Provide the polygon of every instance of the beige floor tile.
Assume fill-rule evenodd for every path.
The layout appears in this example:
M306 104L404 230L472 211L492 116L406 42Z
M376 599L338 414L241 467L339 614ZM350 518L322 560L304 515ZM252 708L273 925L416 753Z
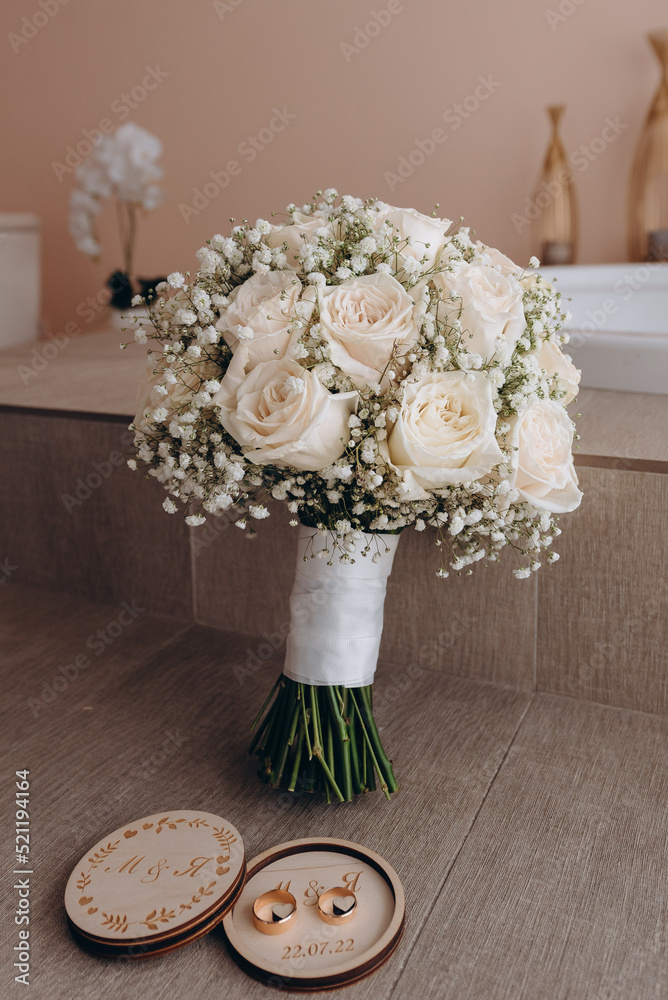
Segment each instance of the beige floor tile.
M580 469L584 498L580 509L564 520L564 530L555 547L562 557L552 569L538 573L537 679L539 689L654 713L668 713L668 475L596 469Z
M666 753L668 720L558 697L538 695L530 709L398 983L393 996L445 1000L655 1000L668 995L668 960L665 891L665 853L668 834Z

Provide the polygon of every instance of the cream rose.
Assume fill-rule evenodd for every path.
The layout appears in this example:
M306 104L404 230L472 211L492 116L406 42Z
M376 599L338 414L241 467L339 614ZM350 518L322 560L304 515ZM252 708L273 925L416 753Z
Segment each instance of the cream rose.
M348 280L337 286L317 286L321 333L328 344L331 361L352 378L358 387L380 381L395 349L401 354L405 353L418 339L418 330L414 319L415 301L392 275L377 273Z
M550 341L543 341L537 356L537 361L539 365L551 378L559 383L560 388L566 390L566 394L561 401L564 406L570 403L578 393L581 374L580 370L576 368L568 357L563 354L558 345Z
M240 343L249 344L249 355L251 362L258 363L275 359L284 355L299 332L290 333L296 318L308 319L313 308L313 302L299 300L303 285L294 271L286 270L254 275L240 285L234 288L229 297L229 305L225 307L215 328L222 332L227 343L235 350ZM235 330L238 326L245 328L253 333L251 340L241 340Z
M401 474L408 489L406 499L424 498L424 490L434 490L479 479L490 472L492 468L504 459L495 437L496 415L493 404L491 385L482 372L468 373L453 371L432 374L406 387L399 415L387 439L387 456Z
M495 248L487 246L478 241L474 244L476 252L476 262L493 267L505 276L511 275L518 278L523 270L508 257Z
M454 272L442 272L434 275L433 280L443 297L443 307L453 321L459 314L462 330L461 343L467 350L481 355L486 362L491 360L495 353L497 337L503 337L511 353L526 327L522 298L523 293L519 282L511 276L502 274L492 266L464 266Z
M403 256L410 256L419 262L426 256L426 262L420 266L425 270L433 267L439 254L444 249L444 234L452 225L451 220L431 217L423 214L411 208L402 208L391 207L377 214L374 226L377 230L385 220L395 227L402 239L409 239L410 243L401 252Z
M332 464L343 452L348 439L348 417L353 412L358 396L357 392L333 394L322 385L315 374L288 358L259 363L247 374L247 360L243 346L235 354L212 402L221 408L220 423L241 446L247 460L252 463L294 467L304 471L318 471Z
M315 241L317 231L324 228L331 232L333 225L324 217L305 215L296 211L291 214L292 223L284 226L272 226L271 232L263 239L270 248L279 248L286 242L288 246L287 257L288 263L297 270L301 269L301 263L298 256L306 243Z
M520 415L507 420L511 427L506 440L514 448L512 463L515 469L509 483L519 491L521 499L538 509L559 513L571 511L578 507L582 497L572 459L573 425L562 405L546 399L537 403Z

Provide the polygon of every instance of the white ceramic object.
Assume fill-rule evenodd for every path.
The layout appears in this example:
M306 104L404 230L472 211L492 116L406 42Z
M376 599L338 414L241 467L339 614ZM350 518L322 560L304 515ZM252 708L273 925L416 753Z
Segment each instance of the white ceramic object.
M582 370L582 387L668 394L668 263L629 263L625 264L583 265L541 268L541 273L561 291L565 301L563 306L573 314L567 325L571 340L567 348L576 366Z
M40 266L40 224L38 216L27 213L0 213L0 347L33 341L38 337L39 331L41 277Z

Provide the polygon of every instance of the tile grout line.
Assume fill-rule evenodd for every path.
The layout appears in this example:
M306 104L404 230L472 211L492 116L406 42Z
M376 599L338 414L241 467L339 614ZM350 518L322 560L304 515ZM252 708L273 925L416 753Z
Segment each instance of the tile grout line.
M412 942L399 970L398 974L386 996L386 1000L391 1000L407 967L413 952L430 917L451 875L471 832L514 743L526 716L536 698L536 692L534 692L521 714L514 732L491 779L478 807L462 839L458 849L442 881L438 887Z

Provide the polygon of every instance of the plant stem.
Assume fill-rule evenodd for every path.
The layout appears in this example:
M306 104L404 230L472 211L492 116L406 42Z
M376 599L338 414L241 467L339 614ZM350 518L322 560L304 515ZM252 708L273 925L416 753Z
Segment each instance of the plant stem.
M298 683L280 674L252 725L255 734L250 749L261 759L260 778L274 787L323 792L327 802L352 800L355 794L375 789L377 772L381 788L388 799L397 786L391 764L384 751L372 713L371 687L348 689L342 686L315 686Z
M255 719L250 727L252 732L267 708L280 684L283 675L281 673L277 678Z
M382 772L375 756L372 743L358 702L353 691L352 699L356 711L363 731L369 758L372 765L371 778L373 778L373 768L377 771L381 780L381 787L388 800L390 796L387 782ZM360 691L363 689L355 689Z
M373 716L371 705L371 685L359 689L362 700L362 714L374 748L375 755L380 763L382 770L378 769L380 774L385 777L387 784L390 793L397 791L398 787L391 764L384 751Z
M293 791L295 790L301 762L305 738L305 733L303 721L300 721L299 733L293 767L288 784L288 790Z

